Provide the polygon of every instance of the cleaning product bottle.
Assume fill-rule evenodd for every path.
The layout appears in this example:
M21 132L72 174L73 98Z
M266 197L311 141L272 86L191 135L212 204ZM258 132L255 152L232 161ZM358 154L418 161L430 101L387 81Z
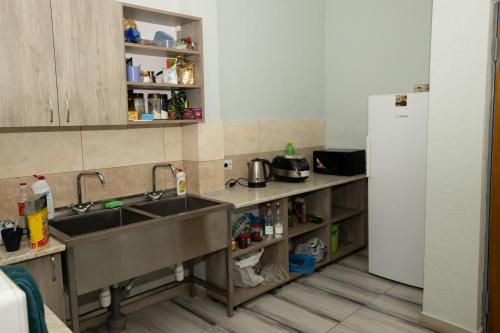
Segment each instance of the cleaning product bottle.
M284 152L287 155L295 155L295 149L291 141L289 141L286 146Z
M20 191L18 195L17 201L18 213L18 219L17 223L20 228L27 228L26 222L25 211L25 203L31 194L31 190L27 187L27 183L25 182L21 182L20 185Z
M182 169L177 168L176 177L176 183L177 195L186 195L187 190L186 185L186 176L185 172L182 171Z
M45 176L41 175L32 175L38 180L32 184L31 187L34 194L46 194L47 198L48 219L50 220L55 218L55 211L54 206L53 195L49 185L45 178Z

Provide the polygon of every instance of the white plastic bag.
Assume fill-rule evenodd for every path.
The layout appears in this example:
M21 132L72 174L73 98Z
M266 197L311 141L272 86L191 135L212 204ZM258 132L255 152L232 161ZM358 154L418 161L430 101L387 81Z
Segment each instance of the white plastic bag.
M255 273L254 266L258 264L263 253L265 249L261 249L261 250L236 258L234 265L234 282L235 286L242 287L254 287L258 285L264 281L264 277Z
M306 254L313 255L316 259L317 263L323 260L326 251L326 247L324 243L318 238L313 238L308 241L302 244L298 244L296 248L294 253L297 254Z
M236 258L234 263L235 269L242 269L242 268L255 266L260 260L265 249L261 249L261 250Z

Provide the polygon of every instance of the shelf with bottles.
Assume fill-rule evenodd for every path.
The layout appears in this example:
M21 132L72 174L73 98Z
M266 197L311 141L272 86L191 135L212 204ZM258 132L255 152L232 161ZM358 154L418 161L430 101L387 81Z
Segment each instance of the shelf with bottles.
M331 211L330 205L331 191L329 188L320 190L293 197L289 198L288 203L288 237L293 238L321 228L329 224Z
M242 210L237 210L232 213L232 230L233 242L232 246L233 250L232 255L233 258L250 253L275 244L285 240L285 229L283 223L285 209L283 209L283 204L286 204L286 200L279 200L275 201L263 203ZM268 225L270 220L273 226Z
M161 93L157 92L149 92L139 93L129 90L128 95L128 116L129 124L140 124L151 123L160 124L164 123L166 124L173 123L180 124L197 123L203 121L203 108L190 107L189 94L184 91L173 91Z
M204 111L204 80L203 57L202 18L161 10L128 4L122 4L124 24L124 51L127 68L127 89L132 90L136 93L151 93L150 91L162 94L172 91L183 91L187 94L190 106ZM204 117L193 117L183 118L178 115L175 119L156 119L152 121L142 120L129 120L128 124L135 125L160 124L188 124L202 122Z

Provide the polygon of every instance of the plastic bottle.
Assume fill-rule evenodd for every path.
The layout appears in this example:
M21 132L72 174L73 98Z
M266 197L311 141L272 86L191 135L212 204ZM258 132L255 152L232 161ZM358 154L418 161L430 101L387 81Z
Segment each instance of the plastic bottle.
M185 172L182 171L182 169L175 169L177 170L176 175L176 185L177 195L186 195L187 189L186 179L186 175Z
M25 214L25 202L31 194L31 190L27 187L27 183L25 182L21 182L20 185L20 190L17 201L18 213L18 227L23 228L27 228Z
M269 240L274 238L274 231L273 218L273 214L272 210L271 203L267 203L267 209L265 219L265 226L264 230L265 238Z
M275 217L274 228L275 238L277 239L281 239L283 236L283 226L281 218L280 205L280 204L278 201L276 204L276 212Z
M295 155L295 149L292 143L293 142L288 142L285 148L284 153L287 155Z
M184 277L184 271L183 264L181 263L177 263L174 270L175 274L175 277L176 281L183 281Z
M53 196L52 192L48 183L43 175L32 175L38 180L32 184L31 187L34 194L46 194L47 196L47 200L48 218L49 220L54 219L55 215Z

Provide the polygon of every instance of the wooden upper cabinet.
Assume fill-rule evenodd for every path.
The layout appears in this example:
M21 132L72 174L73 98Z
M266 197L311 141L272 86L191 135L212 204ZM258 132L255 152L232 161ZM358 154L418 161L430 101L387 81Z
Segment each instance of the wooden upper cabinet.
M0 47L0 66L2 70L0 77L0 127L49 126L59 126L57 91L55 72L54 51L51 16L51 5L50 0L17 0L15 1L0 1L0 29L2 36Z
M95 125L118 125L127 124L127 106L126 83L121 4L111 0L51 0L52 6L53 33L54 39L60 118L60 124L64 126Z

